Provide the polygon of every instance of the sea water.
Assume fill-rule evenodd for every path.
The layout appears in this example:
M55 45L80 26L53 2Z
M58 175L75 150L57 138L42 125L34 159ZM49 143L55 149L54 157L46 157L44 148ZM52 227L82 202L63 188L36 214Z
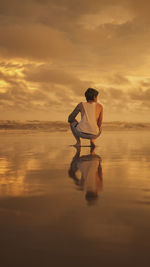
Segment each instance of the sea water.
M0 134L0 240L1 262L2 266L75 266L110 266L114 264L118 266L149 266L150 255L149 251L150 235L150 131L105 131L97 141L95 150L90 149L88 141L83 140L81 149L77 149L71 146L75 140L69 132L60 133L7 131Z

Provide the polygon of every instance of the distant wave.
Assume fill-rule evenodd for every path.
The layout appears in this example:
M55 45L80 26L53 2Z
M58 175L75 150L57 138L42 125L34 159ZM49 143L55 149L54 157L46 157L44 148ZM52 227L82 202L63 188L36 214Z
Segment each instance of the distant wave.
M65 132L69 130L69 125L67 122L57 121L54 122L50 121L40 121L36 120L28 121L5 120L0 120L0 129L1 131L5 130L36 130L47 131L56 132L54 131L63 132L61 131ZM126 122L122 122L116 121L118 122L104 122L102 127L104 131L105 130L150 130L150 123L136 123Z
M68 123L64 122L56 121L57 122L45 121L40 121L36 120L28 121L24 121L6 120L4 121L0 120L0 130L33 130L54 131L66 131L70 128L69 127Z

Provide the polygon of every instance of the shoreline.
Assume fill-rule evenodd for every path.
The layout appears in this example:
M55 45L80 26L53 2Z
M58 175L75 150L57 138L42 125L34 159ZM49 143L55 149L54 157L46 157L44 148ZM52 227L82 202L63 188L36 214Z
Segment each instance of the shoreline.
M0 133L5 132L54 132L68 132L70 131L70 127L68 123L59 121L54 122L50 121L24 121L4 120L0 120ZM123 122L103 122L102 129L102 131L150 131L150 123L141 123Z

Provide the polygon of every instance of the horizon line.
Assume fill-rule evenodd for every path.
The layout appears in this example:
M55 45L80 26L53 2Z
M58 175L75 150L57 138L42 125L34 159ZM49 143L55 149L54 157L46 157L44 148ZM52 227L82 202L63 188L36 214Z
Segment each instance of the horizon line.
M68 123L66 119L66 121L64 120L54 120L56 121L50 120L36 120L38 119L31 120L27 120L11 119L0 119L0 122L47 122L56 123L54 122L61 123ZM134 121L125 121L117 120L114 120L110 121L103 121L103 125L105 123L129 123L138 124L136 123L145 124L150 123L150 120L149 122L147 121L148 122Z

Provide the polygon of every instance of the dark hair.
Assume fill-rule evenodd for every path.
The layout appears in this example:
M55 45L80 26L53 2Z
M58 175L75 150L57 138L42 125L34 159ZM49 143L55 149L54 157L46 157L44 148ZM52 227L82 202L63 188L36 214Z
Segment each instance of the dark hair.
M92 100L90 101L94 100L94 99L98 94L99 92L96 90L92 88L88 88L85 93L86 100L88 101Z

